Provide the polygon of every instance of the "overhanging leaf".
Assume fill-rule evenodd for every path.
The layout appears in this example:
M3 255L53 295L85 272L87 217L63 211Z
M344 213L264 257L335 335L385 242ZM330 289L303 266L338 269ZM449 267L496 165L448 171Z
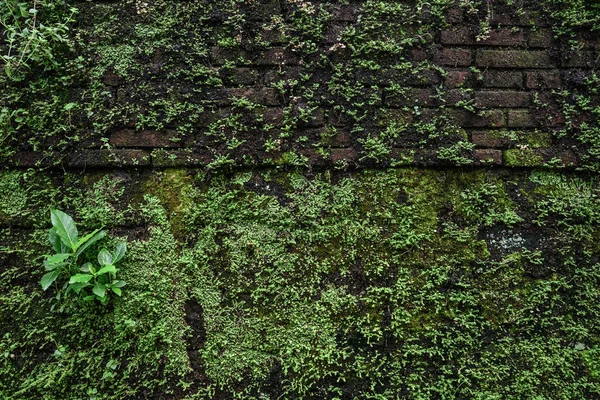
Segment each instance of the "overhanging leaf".
M70 284L81 282L88 282L94 277L90 274L76 274L70 278L69 283Z
M104 248L99 252L98 257L98 263L102 266L109 264L112 264L112 256L108 250Z
M52 271L45 274L42 278L40 282L41 286L44 291L47 290L58 277L59 276L61 271L57 269L57 270Z
M62 249L61 240L57 233L55 228L54 227L49 230L49 240L52 246L53 250L57 253L62 253Z
M121 242L116 248L114 252L113 257L112 263L115 264L125 255L127 249L126 244L126 242Z
M102 298L105 296L106 290L106 286L103 284L99 282L96 282L92 290L94 294L101 298Z
M63 212L59 210L51 210L51 218L52 224L55 229L57 234L60 238L63 243L70 249L76 250L77 243L78 239L78 233L77 229L73 220L70 216Z
M77 245L77 250L75 255L78 256L84 252L87 248L93 244L106 236L106 232L98 229L93 232L80 239Z
M117 271L115 266L111 264L106 264L105 266L100 269L97 273L97 275L102 275L110 272L111 273L115 274L116 272Z

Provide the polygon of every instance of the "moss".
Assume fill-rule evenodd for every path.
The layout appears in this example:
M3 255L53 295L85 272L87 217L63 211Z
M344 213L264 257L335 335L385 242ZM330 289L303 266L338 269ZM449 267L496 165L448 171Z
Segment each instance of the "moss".
M537 153L532 149L524 148L519 149L509 149L504 152L504 157L503 161L504 165L511 167L539 167L544 165L544 160L542 156Z

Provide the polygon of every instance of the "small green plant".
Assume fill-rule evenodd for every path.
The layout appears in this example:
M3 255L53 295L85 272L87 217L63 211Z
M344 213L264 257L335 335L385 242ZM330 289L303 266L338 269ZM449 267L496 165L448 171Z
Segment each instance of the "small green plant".
M117 269L114 265L126 254L126 242L120 243L111 254L105 247L101 249L93 261L87 261L92 255L86 252L91 246L106 236L106 232L98 229L80 239L74 220L64 212L57 210L51 210L51 221L53 226L49 232L49 240L56 254L48 256L44 262L44 267L47 272L42 278L40 282L44 292L61 277L66 280L57 294L57 299L68 296L71 291L82 296L86 300L98 300L103 304L108 304L110 291L119 296L122 294L121 288L125 286L125 282L116 279ZM82 259L86 261L81 264Z

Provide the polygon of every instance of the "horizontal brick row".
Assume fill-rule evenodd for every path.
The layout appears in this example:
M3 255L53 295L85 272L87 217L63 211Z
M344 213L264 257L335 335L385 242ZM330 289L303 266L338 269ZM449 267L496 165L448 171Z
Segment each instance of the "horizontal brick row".
M57 165L52 164L55 160L39 158L39 154L22 153L14 162L16 167L43 167L54 166L74 168L85 168L154 167L158 168L183 167L220 168L219 161L209 153L200 153L181 150L160 150L151 152L146 150L119 149L115 150L90 150L74 154ZM441 158L440 149L393 148L388 156L383 160L369 160L367 156L354 148L332 148L326 155L311 149L300 150L295 158L302 157L305 167L333 167L356 168L381 165L386 166L455 166L454 161ZM496 149L476 149L462 153L462 166L549 167L550 168L579 166L576 154L570 150L547 148L524 148ZM253 163L247 157L234 159L227 163L227 167L259 166L298 165L296 161L291 164L284 152L255 155Z

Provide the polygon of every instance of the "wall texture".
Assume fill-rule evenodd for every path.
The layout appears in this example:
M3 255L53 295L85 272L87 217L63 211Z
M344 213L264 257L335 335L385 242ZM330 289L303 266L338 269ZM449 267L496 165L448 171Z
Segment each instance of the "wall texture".
M11 0L0 5L1 61L6 73L0 76L0 395L1 399L591 399L600 397L600 188L600 81L595 70L600 62L600 8L596 2L584 0L519 1L498 0L323 1L279 0L36 2L32 13ZM102 227L110 234L85 257L125 239L129 249L117 272L128 285L106 306L75 297L56 299L60 284L44 292L40 286L52 207L72 214L83 234ZM17 28L31 22L34 15L44 46Z

